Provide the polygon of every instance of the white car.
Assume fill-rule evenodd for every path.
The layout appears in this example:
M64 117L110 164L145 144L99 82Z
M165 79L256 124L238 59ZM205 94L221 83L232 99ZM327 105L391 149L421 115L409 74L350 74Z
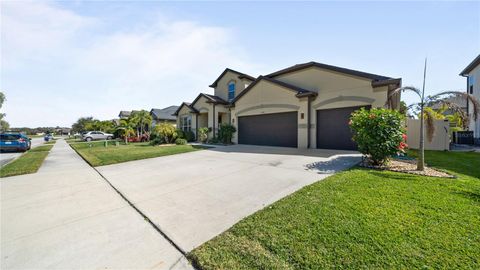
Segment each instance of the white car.
M114 135L112 134L106 133L99 131L90 131L83 134L82 135L83 140L87 141L98 140L109 140L113 139Z

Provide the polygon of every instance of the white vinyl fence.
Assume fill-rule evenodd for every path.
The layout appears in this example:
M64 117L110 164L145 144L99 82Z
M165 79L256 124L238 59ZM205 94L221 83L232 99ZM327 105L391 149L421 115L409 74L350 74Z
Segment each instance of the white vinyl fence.
M449 124L448 120L434 120L435 131L433 137L432 141L430 142L427 137L426 126L425 129L425 150L449 150L450 139ZM415 149L419 149L420 127L420 120L416 119L407 119L406 125L407 133L407 143L410 148Z

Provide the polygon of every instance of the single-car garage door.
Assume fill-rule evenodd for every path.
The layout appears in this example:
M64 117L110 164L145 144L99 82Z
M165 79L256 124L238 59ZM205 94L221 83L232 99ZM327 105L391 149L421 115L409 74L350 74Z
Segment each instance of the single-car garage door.
M357 147L356 143L352 141L352 133L348 124L350 116L352 112L361 108L361 107L365 107L369 108L371 106L358 106L354 107L340 108L332 109L318 110L317 113L317 137L316 135L317 148L322 149L356 150Z
M297 147L297 134L298 130L297 119L297 112L288 112L286 113L277 113L238 117L238 144L244 144L289 147Z

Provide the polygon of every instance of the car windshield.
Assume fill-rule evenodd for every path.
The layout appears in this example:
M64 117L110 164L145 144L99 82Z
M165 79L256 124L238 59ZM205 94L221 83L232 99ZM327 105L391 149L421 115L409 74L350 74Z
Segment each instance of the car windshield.
M20 135L16 134L1 134L0 136L0 140L3 141L15 141L19 139L20 137Z

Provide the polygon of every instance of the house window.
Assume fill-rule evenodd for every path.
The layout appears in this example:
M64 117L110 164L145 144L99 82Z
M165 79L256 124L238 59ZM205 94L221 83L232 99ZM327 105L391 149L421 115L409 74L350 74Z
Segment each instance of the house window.
M470 85L469 93L472 94L473 94L473 85Z
M228 100L230 101L234 99L235 95L235 82L230 82L228 85Z
M191 131L191 116L182 116L180 119L180 129L184 131Z

